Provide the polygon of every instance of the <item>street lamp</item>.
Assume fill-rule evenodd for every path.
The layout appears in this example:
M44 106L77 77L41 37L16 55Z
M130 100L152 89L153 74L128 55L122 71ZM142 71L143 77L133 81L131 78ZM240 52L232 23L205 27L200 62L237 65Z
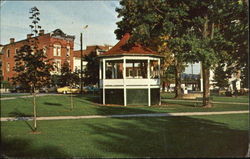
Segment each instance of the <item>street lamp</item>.
M80 63L81 61L80 68L80 92L82 95L83 91L83 84L82 86L83 73L82 66L83 68L82 64L83 60L82 47L82 43L83 45L82 40L82 33L80 33L80 38L81 52L81 56ZM87 25L82 28L85 29L89 26Z

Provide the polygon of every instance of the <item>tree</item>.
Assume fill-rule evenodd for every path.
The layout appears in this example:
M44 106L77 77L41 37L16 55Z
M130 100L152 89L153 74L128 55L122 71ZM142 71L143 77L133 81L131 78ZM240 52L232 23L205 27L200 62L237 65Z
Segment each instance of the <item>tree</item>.
M85 85L96 85L99 81L99 62L97 58L97 56L95 52L91 52L89 55L85 55L84 58L84 59L87 63L86 67L83 72L84 72L84 75L83 80Z
M72 72L72 69L71 71L70 66L68 62L66 61L65 61L62 66L61 71L61 76L60 74L59 79L61 86L70 86L71 90L72 88L72 87L77 85L78 82L79 84L79 74L76 72ZM74 105L73 102L73 96L71 91L70 101L71 109L72 110Z
M175 69L173 65L169 65L171 66L167 67L167 69L161 78L162 86L162 92L165 92L165 87L167 84L168 89L170 86L170 84L175 82L175 73L174 69Z
M173 56L176 69L176 78L177 84L176 95L178 95L180 90L178 87L180 86L180 66L184 63L201 61L202 63L203 89L203 107L211 107L209 87L209 70L213 68L221 59L233 59L233 54L229 54L232 53L239 52L241 45L245 46L246 40L240 40L240 37L244 37L248 27L246 22L247 15L245 17L246 7L244 7L245 1L210 0L176 1L169 1L165 0L159 1L155 0L145 1L128 1L122 0L120 3L122 7L117 10L119 17L123 17L121 21L117 23L118 28L115 32L118 39L126 32L132 33L134 41L159 49L166 50L166 44ZM244 36L236 29L235 21L240 21L243 25L239 26L244 33ZM230 33L225 33L225 28L233 28L231 29L227 29ZM237 45L231 39L238 39Z
M73 72L70 68L70 66L68 62L66 61L65 61L62 66L61 71L61 75L60 73L59 78L58 80L60 84L60 86L76 86L79 82L79 74L77 72Z
M237 61L234 57L234 53L238 50L236 46L240 46L229 39L234 39L243 33L236 29L233 33L229 28L234 28L236 22L240 19L244 19L246 22L247 15L243 16L246 11L242 11L242 5L238 2L242 1L236 1L216 0L210 1L204 0L206 1L191 1L189 4L189 8L188 16L189 14L190 23L192 26L192 32L190 38L190 42L189 46L191 47L191 55L195 55L202 63L203 89L204 87L203 96L203 106L208 107L212 107L211 103L209 99L210 94L209 89L209 70L213 68L217 64L221 61L230 62L233 64ZM247 32L246 28L242 28L243 32ZM244 45L244 42L238 42Z
M41 28L37 23L40 20L38 16L40 14L38 9L34 6L29 12L33 15L29 18L32 19L32 25L30 25L32 32L34 32L35 37L28 39L27 40L27 44L23 46L20 48L15 56L15 64L14 71L17 73L15 77L13 77L13 83L16 85L23 85L29 88L30 90L33 94L33 103L34 127L34 131L38 130L37 129L36 117L37 112L36 107L36 92L38 89L47 85L50 83L51 76L50 73L53 69L53 65L50 62L50 60L47 60L45 55L44 54L43 50L38 48L38 40L36 34L37 36L38 30L36 29Z
M218 89L221 89L225 87L228 87L229 83L228 85L228 77L229 77L226 70L224 70L225 66L226 65L222 63L220 64L215 68L214 73L214 80L216 83L214 84L220 88Z
M128 32L132 34L131 43L136 42L140 43L144 45L165 55L165 67L171 64L175 65L175 70L176 98L182 97L181 86L181 73L183 70L183 64L186 62L196 62L198 58L192 58L186 55L188 48L186 48L187 39L187 35L191 27L188 25L187 12L189 8L186 1L167 1L149 0L143 1L137 0L131 1L133 0L122 0L120 3L122 7L115 10L119 13L118 17L123 17L122 20L117 23L118 28L115 32L119 40L124 33Z
M249 50L248 45L249 47L248 36L249 31L248 18L248 1L246 0L240 0L235 2L235 5L231 7L233 14L229 14L231 15L227 17L227 25L222 26L224 30L223 34L226 39L231 42L231 48L227 50L230 54L231 59L230 57L224 60L226 64L230 67L233 67L232 73L241 70L241 74L242 86L246 88L249 88L248 83L249 79L248 77L249 63L248 59L249 55Z

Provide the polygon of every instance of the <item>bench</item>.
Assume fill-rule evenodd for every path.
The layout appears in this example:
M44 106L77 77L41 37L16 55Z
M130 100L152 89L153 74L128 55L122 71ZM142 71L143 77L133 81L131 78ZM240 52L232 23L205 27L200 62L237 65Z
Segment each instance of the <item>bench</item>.
M195 105L195 107L199 105L199 102L200 104L203 100L203 97L197 97L196 100L194 107ZM211 100L213 100L213 97L209 96L211 97L207 97L206 100L206 101Z

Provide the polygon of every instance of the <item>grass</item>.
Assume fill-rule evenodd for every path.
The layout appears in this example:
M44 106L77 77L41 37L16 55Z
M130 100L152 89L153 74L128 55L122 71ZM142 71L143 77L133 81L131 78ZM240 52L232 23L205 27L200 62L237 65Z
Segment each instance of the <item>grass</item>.
M90 119L54 121L38 121L38 130L41 134L32 134L28 125L32 122L23 121L1 122L1 134L2 154L12 157L41 157L45 158L52 157L133 157L223 157L241 157L246 155L248 143L248 114L234 114L232 115L221 115L186 117L162 117L140 118L123 118L101 119Z
M131 114L154 113L181 112L189 112L218 111L245 110L249 110L248 105L221 104L214 104L213 108L206 109L201 107L194 107L194 103L182 101L169 101L166 99L163 100L163 106L150 106L152 107L144 106L126 106L128 107L120 106L102 106L92 102L97 102L99 98L98 96L88 95L82 96L84 97L76 96L74 98L74 108L71 112L70 107L70 97L66 95L58 96L50 96L45 96L37 97L37 108L38 116L63 116L94 115L100 115L123 114ZM32 116L33 113L32 98L18 98L20 99L7 100L1 101L1 116L4 117L12 116L13 117L28 116Z
M249 103L249 96L247 95L234 97L230 97L222 95L218 96L220 95L212 95L214 103L215 102L234 102L245 103ZM161 98L164 99L174 99L175 94L173 93L161 93ZM195 101L196 100L184 99L183 100Z

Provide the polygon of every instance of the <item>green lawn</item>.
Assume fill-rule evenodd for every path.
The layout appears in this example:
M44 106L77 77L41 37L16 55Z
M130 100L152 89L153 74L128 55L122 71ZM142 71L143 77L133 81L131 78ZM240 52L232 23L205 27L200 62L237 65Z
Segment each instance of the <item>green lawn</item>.
M105 106L99 105L92 102L97 102L99 97L98 96L86 95L82 97L78 96L74 97L74 108L71 112L70 107L70 97L66 95L58 96L54 96L50 95L52 96L47 96L37 97L37 108L38 116L60 116L83 115L99 115L122 114L139 114L146 113L169 112L187 112L198 111L196 112L205 111L220 111L243 110L247 110L249 109L248 105L221 104L214 104L214 107L209 109L200 107L195 107L194 103L182 101L169 101L166 99L162 100L163 106L150 106L152 107L144 106L126 106L128 107L120 106ZM32 116L33 110L32 101L34 100L31 98L18 98L20 99L7 100L1 101L1 117L14 116Z
M217 95L212 95L214 103L215 102L234 102L245 103L249 103L249 97L248 95L233 97L229 97L222 95L221 96ZM174 99L175 94L173 93L161 93L161 98L164 99Z
M232 115L218 115L206 116L184 117L160 117L138 118L123 118L101 119L62 120L54 121L38 121L38 130L41 134L32 134L29 126L32 122L23 121L1 122L1 133L2 153L8 156L15 157L107 157L199 157L241 157L246 155L248 143L248 114L236 114Z

